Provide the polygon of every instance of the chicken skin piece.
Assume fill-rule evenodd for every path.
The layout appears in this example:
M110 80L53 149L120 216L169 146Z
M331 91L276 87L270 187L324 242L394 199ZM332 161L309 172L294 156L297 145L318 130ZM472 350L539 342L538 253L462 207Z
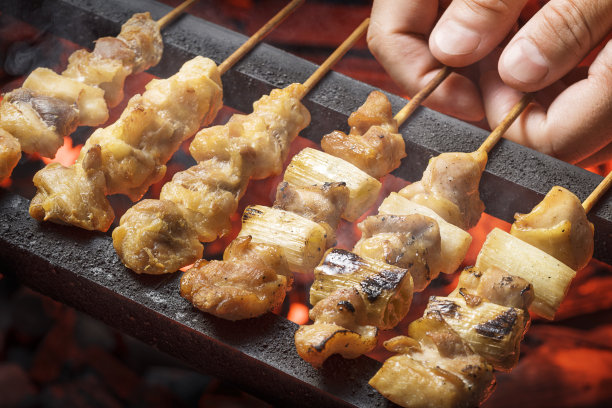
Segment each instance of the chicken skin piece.
M327 153L346 160L371 176L378 179L387 174L400 165L401 159L405 157L405 144L403 138L398 132L397 124L392 115L391 106L387 98L381 92L373 91L361 107L350 115L348 122L351 129L348 135L340 131L335 131L323 137L321 144L322 149Z
M410 200L427 207L433 210L448 222L465 230L475 226L484 210L484 205L480 198L478 188L481 176L487 161L487 152L476 151L471 153L444 153L431 159L420 181L411 184L400 190L399 194Z
M195 307L203 311L228 320L238 320L259 316L274 309L282 303L286 291L290 288L292 281L285 260L275 247L259 244L251 244L250 237L242 237L236 239L226 248L223 261L199 261L182 276L180 284L181 296L193 303Z
M579 199L572 193L563 187L555 186L548 193L542 201L528 214L515 214L515 222L512 224L510 234L540 249L554 257L576 271L582 269L592 257L594 249L594 225L588 221L586 214Z

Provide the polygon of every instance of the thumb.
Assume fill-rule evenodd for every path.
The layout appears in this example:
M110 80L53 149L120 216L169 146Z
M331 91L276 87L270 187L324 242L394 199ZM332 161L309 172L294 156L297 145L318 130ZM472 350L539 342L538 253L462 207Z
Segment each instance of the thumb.
M579 63L606 35L612 27L612 1L574 0L551 0L517 33L504 50L501 56L498 67L500 75L506 84L525 92L540 90L561 78Z

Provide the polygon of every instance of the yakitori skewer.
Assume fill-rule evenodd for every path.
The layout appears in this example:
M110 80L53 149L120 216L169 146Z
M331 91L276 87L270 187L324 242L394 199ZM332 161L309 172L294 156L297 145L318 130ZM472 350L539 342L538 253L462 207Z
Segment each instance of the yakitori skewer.
M331 354L338 353L348 358L353 358L372 350L376 346L377 330L392 328L408 313L413 291L421 291L441 272L454 273L465 256L471 241L470 234L451 224L430 208L421 208L398 196L394 199L390 197L384 201L379 209L379 215L367 217L359 226L362 231L362 237L351 252L339 249L329 250L315 271L315 280L311 288L310 302L314 307L309 315L315 324L301 326L295 336L296 348L301 357L315 366L320 366ZM477 195L469 200L478 203L481 212L482 205L478 196L477 187L487 154L478 152L478 161L469 160L466 171L451 175L439 174L451 188L454 182L459 184L463 196L469 196L475 187ZM526 101L524 97L483 143L483 150L492 147L491 140L497 140L526 106ZM465 184L463 172L477 179ZM425 202L441 201L443 197L428 197ZM473 221L455 222L467 228ZM440 211L440 205L433 205L434 209ZM444 166L444 171L448 171L452 166ZM455 211L460 219L461 211Z
M163 45L160 30L196 0L188 0L174 9L156 23L150 17L149 13L138 13L128 20L117 37L106 37L98 39L92 53L80 48L69 57L67 69L60 75L47 68L38 68L28 76L21 87L5 94L0 107L0 126L3 135L0 139L0 179L9 176L21 157L21 149L27 153L37 153L45 157L53 158L66 137L80 125L96 126L108 120L108 108L116 106L123 98L123 88L126 77L145 70L159 62L163 49Z
M281 173L291 143L302 129L310 123L310 114L300 101L306 93L352 45L359 35L353 34L311 76L304 84L292 84L283 89L277 89L254 103L254 112L248 115L233 115L226 125L204 129L197 134L189 149L198 164L174 175L173 179L162 187L159 200L145 200L130 208L120 220L120 225L113 232L113 244L123 263L135 272L155 274L174 272L181 267L189 265L202 256L203 248L201 242L210 242L229 231L230 219L251 178L261 179ZM366 32L367 20L357 28L357 34Z
M370 381L371 385L392 401L404 407L435 407L474 406L485 400L493 389L494 381L493 369L509 371L517 364L520 353L520 343L531 319L527 310L551 320L577 271L588 263L593 253L593 227L585 215L612 184L611 172L583 203L574 194L559 186L553 187L543 200L528 214L517 214L509 234L496 228L490 233L479 254L475 266L464 269L454 291L447 297L431 297L422 318L410 324L407 336L398 336L383 344L388 350L399 354L390 358Z
M279 185L273 208L262 206L247 207L243 216L242 230L225 252L223 261L200 262L184 274L181 283L181 294L202 310L224 318L234 320L257 316L270 310L282 300L294 273L312 273L327 248L335 244L335 230L341 217L354 220L369 208L381 189L378 179L398 167L405 150L403 137L398 133L397 115L393 119L390 103L382 93L374 91L368 97L365 103L349 117L350 135L337 131L322 137L323 152L308 148L295 155L285 172L284 181ZM401 284L412 285L407 271L394 268L402 274ZM399 120L404 121L408 117L402 109ZM445 76L440 75L434 81L437 85ZM432 86L422 92L431 92Z
M65 167L57 163L51 163L34 175L34 183L38 190L30 205L30 215L36 219L68 224L91 230L107 231L114 218L114 212L106 196L113 194L126 194L134 201L141 198L150 186L164 176L167 162L183 141L193 136L198 129L211 123L222 105L222 92L221 74L230 68L242 56L254 47L257 41L248 41L232 54L229 59L231 63L224 63L221 71L211 59L198 56L186 62L176 74L167 79L155 79L149 82L144 93L132 97L119 119L108 127L97 129L86 142L75 164ZM304 1L294 0L253 36L258 40L270 31Z

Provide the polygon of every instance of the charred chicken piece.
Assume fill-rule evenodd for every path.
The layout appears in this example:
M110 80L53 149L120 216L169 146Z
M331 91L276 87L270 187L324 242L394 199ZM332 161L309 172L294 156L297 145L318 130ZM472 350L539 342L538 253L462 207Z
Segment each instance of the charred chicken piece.
M403 407L472 407L478 405L487 398L494 386L493 369L484 358L475 353L445 321L434 313L410 324L407 336L398 336L383 343L386 349L399 354L386 360L382 367L368 383L390 400Z
M106 190L104 174L101 170L102 160L99 145L87 151L79 166L71 166L67 168L58 163L52 163L36 173L33 180L37 193L31 202L29 212L32 217L40 221L50 221L62 224L70 224L89 230L97 230L106 231L110 226L114 217L114 212L106 196Z
M9 133L0 128L0 181L11 175L12 171L17 164L21 157L21 147L19 141Z
M275 247L258 244L252 244L249 237L243 237L235 240L226 248L223 261L199 261L182 276L180 286L181 296L193 303L195 307L203 311L228 320L237 320L259 316L274 309L281 304L286 292L291 286L292 280L283 257Z
M421 291L428 285L431 280L436 278L440 272L441 261L440 257L441 245L440 233L437 222L433 219L425 216L415 214L406 216L388 215L369 216L358 225L362 233L362 238L355 244L354 251L358 255L380 260L389 264L406 269L411 273L415 291Z
M475 226L484 210L484 205L479 196L478 188L481 176L487 161L487 152L476 151L471 153L444 153L431 159L420 181L411 184L400 190L399 194L417 203L430 208L447 221L452 224L466 230Z
M592 257L594 248L594 225L588 221L586 214L579 199L572 193L563 187L555 186L548 193L542 201L528 214L515 214L515 221L512 225L510 233L514 236L538 248L554 257L576 271L582 269Z
M358 289L353 287L338 290L316 304L310 312L310 317L315 323L311 325L302 325L295 334L295 342L297 351L300 357L315 367L320 367L328 357L334 354L340 354L345 358L355 358L372 350L376 346L378 330L375 326L366 324L366 305Z
M410 306L413 290L412 279L408 271L371 259L363 258L345 250L329 249L320 265L315 269L315 280L311 288L310 301L314 306L310 313L313 324L300 326L295 336L295 342L298 353L303 359L316 367L321 366L326 359L337 352L346 358L355 358L373 349L377 340L377 329L385 329L393 327L405 316Z
M326 183L320 186L296 187L286 182L281 182L278 187L274 204L274 208L290 211L315 222L324 227L327 233L327 247L334 245L336 241L336 236L335 232L338 226L339 221L349 199L349 191L344 182Z
M322 149L327 153L345 160L351 163L374 178L379 178L389 173L400 165L401 159L406 156L405 151L405 144L402 136L398 133L397 122L393 119L391 106L387 98L381 92L373 91L361 107L350 115L348 122L351 129L348 135L340 131L335 131L323 137L321 144Z

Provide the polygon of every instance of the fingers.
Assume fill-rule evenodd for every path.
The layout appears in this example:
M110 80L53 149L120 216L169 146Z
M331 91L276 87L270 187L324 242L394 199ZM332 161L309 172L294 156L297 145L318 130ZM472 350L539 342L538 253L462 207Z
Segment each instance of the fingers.
M461 67L469 65L479 60L489 53L504 40L514 25L521 11L527 0L454 0L443 14L430 35L429 45L433 56L446 65Z
M599 43L612 28L612 1L574 0L551 0L517 33L503 51L499 64L499 70L501 77L508 85L527 92L541 89L561 78L580 62L595 45Z
M372 53L396 83L412 96L422 89L442 66L431 54L426 39L434 25L438 14L438 2L434 0L414 0L408 1L386 0L376 0L373 5L368 33L368 44ZM484 115L480 94L474 83L464 76L452 73L424 103L429 107L465 120L474 121L481 119Z
M594 165L599 160L609 159L612 152L608 146L612 143L612 68L612 41L609 41L599 54L590 67L586 78L572 84L553 98L546 97L552 101L549 106L533 105L507 130L505 137L516 142L569 162ZM482 73L480 85L482 87L486 113L492 128L500 122L513 104L519 100L520 93L504 84L494 69Z

